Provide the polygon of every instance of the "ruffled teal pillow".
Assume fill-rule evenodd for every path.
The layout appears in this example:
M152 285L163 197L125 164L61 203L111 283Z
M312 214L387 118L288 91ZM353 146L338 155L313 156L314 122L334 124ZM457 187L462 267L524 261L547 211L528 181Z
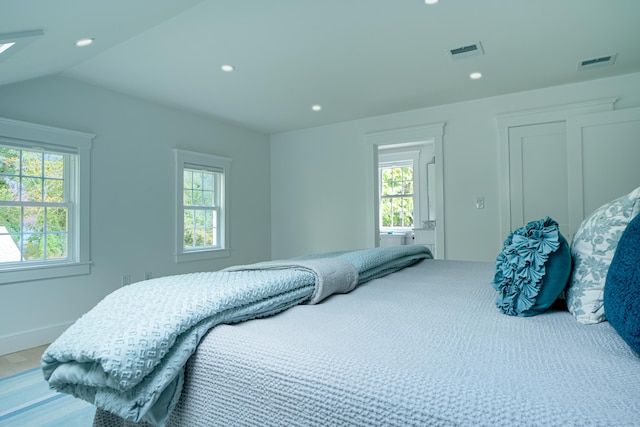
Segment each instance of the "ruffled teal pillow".
M515 316L532 316L544 312L555 302L568 284L571 272L572 262L569 245L558 229L558 223L549 217L539 220L533 221L511 233L504 242L503 248L496 260L496 272L492 285L498 292L495 305L505 314Z

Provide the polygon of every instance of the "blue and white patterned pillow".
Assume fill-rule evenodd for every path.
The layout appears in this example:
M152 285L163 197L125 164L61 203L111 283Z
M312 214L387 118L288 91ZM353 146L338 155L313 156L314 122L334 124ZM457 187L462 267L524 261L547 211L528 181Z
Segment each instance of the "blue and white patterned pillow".
M614 255L619 239L629 223L640 211L640 186L630 193L602 206L583 221L575 235L571 245L571 252L574 265L570 284L566 292L566 297L568 309L580 323L593 324L606 320L604 306L604 289L608 270Z

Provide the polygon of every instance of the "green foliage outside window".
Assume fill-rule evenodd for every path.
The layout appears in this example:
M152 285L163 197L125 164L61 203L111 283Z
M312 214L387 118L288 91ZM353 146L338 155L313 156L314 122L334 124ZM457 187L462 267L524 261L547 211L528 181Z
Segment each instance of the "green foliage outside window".
M210 247L214 247L218 245L217 236L217 225L218 221L215 194L215 182L217 173L197 170L184 169L184 187L183 191L184 219L184 248L191 249Z
M409 166L391 167L381 169L381 198L380 205L381 227L412 227L414 222L414 208L413 204L414 200L413 196L414 188L413 167Z
M6 248L7 253L0 254L0 262L40 261L67 258L68 236L68 207L65 203L64 169L65 165L64 155L60 154L0 146L0 239L10 237L16 246L10 252Z

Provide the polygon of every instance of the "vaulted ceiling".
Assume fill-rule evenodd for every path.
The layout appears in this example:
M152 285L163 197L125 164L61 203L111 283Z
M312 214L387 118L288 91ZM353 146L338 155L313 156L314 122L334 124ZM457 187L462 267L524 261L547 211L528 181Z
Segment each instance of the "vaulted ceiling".
M0 85L58 74L164 104L212 116L267 134L472 99L630 73L640 72L640 0L441 0L431 7L422 0L75 0L22 0L3 3L0 15L0 45L17 36L17 44L0 55ZM450 50L475 44L481 54L452 56ZM612 56L612 61L578 70L579 61ZM92 45L81 48L74 46L76 39L94 38ZM234 66L232 73L220 70L224 64ZM473 81L469 74L480 71L482 78ZM312 111L312 105L321 105L321 111Z

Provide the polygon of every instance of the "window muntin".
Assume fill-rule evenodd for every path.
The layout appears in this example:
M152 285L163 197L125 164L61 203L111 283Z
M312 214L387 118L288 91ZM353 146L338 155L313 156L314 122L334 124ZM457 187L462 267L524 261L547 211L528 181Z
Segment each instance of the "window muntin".
M380 230L391 229L412 228L414 224L414 173L413 162L389 163L381 163L379 168L380 188Z
M73 237L70 233L69 220L74 209L69 196L70 189L75 183L71 171L77 156L42 150L0 145L0 266L16 266L68 261L73 253L70 243Z

